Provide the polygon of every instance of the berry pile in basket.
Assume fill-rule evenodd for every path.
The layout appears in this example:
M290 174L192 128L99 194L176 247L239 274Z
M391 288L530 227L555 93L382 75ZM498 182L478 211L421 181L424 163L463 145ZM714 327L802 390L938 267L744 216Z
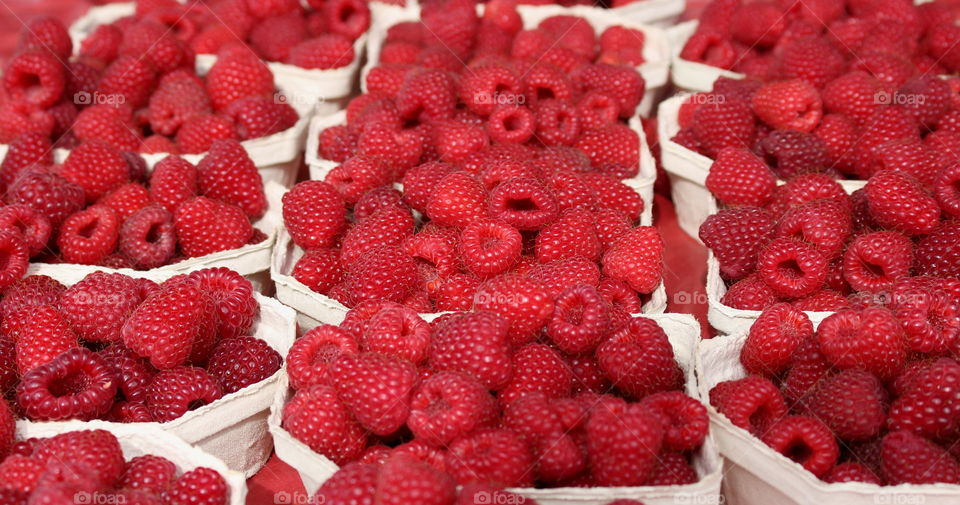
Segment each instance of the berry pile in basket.
M78 55L71 60L72 44L66 29L55 18L43 17L31 21L23 31L18 52L3 69L2 84L7 100L0 105L0 143L10 143L26 132L48 138L56 147L69 149L84 141L100 140L124 152L189 154L206 152L217 139L247 140L266 136L289 129L299 120L299 114L276 92L273 73L251 50L239 44L225 46L205 76L196 75L193 50L169 27L156 21L127 18L128 22L102 27L84 41ZM173 24L178 18L174 17L166 20Z
M370 24L371 14L366 0L307 0L305 8L299 0L221 0L182 3L175 0L137 0L134 15L97 28L89 37L92 41L81 46L81 55L88 51L96 55L105 46L113 44L126 30L144 25L151 29L172 30L172 37L198 54L218 54L224 47L240 42L248 46L263 60L284 63L307 69L333 69L346 66L355 60L354 41L365 34Z
M960 346L960 320L955 309L960 290L955 283L952 295L927 288L900 292L893 298L914 306L890 308L878 306L840 311L824 319L815 332L806 314L787 304L777 304L764 311L749 331L739 359L750 376L719 383L710 391L710 403L734 425L749 431L773 449L798 463L826 482L862 482L885 485L943 483L960 484L960 388L960 364L956 360ZM919 314L928 312L929 321Z
M699 479L690 461L708 434L706 407L683 392L685 380L665 331L652 319L634 316L604 301L598 290L588 285L576 285L563 290L551 311L453 312L427 322L411 309L394 303L367 302L350 311L340 326L321 325L297 340L288 354L287 369L294 394L283 409L283 428L310 448L344 468L319 493L334 497L351 475L362 475L364 492L373 492L373 476L380 474L379 482L390 481L407 492L420 488L401 477L403 468L412 468L451 491L455 485L478 484L503 487L604 487L691 484ZM436 503L452 503L447 491Z
M889 83L895 83L915 74L945 74L960 71L960 30L956 23L956 2L914 2L910 0L805 0L767 1L714 0L703 10L696 30L683 47L680 58L738 72L760 79L779 78L800 78L820 87L847 69L861 71L878 76Z
M69 287L43 274L26 277L6 290L0 304L3 320L0 335L0 391L8 391L17 413L30 420L102 419L119 422L166 422L272 376L281 366L281 356L261 339L249 336L260 311L250 283L237 273L221 267L176 276L160 284L115 273L95 272Z
M204 466L181 473L174 463L163 457L149 454L138 456L126 461L119 440L112 433L102 430L72 431L45 438L32 438L16 441L14 437L12 413L0 398L0 503L12 505L41 504L81 504L186 505L202 503L206 505L226 505L229 501L230 490L226 482L218 472Z
M13 142L0 166L0 187L7 187L5 205L0 208L0 248L7 258L0 274L0 287L6 287L23 275L31 258L36 262L86 264L120 268L151 269L193 257L197 257L261 242L267 237L251 223L267 211L267 202L260 173L242 145L237 140L216 140L196 166L177 156L170 156L157 163L149 175L143 159L135 153L121 152L106 143L96 140L82 142L72 150L62 164L55 164L49 142L39 134L25 134Z
M943 79L934 75L908 76L892 84L864 71L852 70L837 76L820 89L801 79L777 80L764 83L754 80L737 81L724 78L717 81L712 92L692 95L681 104L677 119L681 128L673 141L716 160L710 172L721 171L706 183L729 191L717 193L719 198L735 204L767 201L777 178L786 179L804 173L825 173L838 178L865 180L878 171L889 169L906 171L932 190L947 186L956 179L955 154L960 147L960 78ZM728 149L741 150L740 155L727 154L724 163L718 163ZM749 151L756 156L746 157L742 151Z
M960 163L951 164L952 181L933 190L904 170L884 169L871 176L865 187L848 195L840 184L825 174L797 175L781 186L770 185L770 196L763 206L745 205L722 209L703 223L698 234L718 260L720 276L731 284L721 303L737 309L760 310L779 301L787 301L797 308L808 311L830 311L877 302L902 289L940 288L951 291L960 278L960 222L956 219L960 214ZM732 149L722 153L716 165L754 167L762 163L748 151ZM730 192L753 187L740 179L737 189L729 178ZM926 318L927 309L917 311L917 316ZM713 191L726 191L713 185Z

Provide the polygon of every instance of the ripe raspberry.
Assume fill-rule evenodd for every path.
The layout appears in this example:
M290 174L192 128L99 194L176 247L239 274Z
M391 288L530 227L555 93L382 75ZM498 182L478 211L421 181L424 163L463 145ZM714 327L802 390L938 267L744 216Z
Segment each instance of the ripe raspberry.
M913 246L909 238L895 231L883 231L860 235L852 240L843 255L843 277L856 290L876 293L890 288L897 280L909 276L914 261L913 254Z
M309 37L307 22L302 13L295 10L282 15L268 17L261 20L253 26L248 38L254 50L267 61L284 61L290 52L290 48Z
M601 171L615 174L621 178L630 178L637 175L639 168L639 138L636 132L626 126L618 124L609 124L595 129L590 129L582 132L578 140L574 143L574 147L584 152L590 159L592 166Z
M778 295L756 274L752 274L736 282L731 285L721 299L721 303L730 307L745 310L763 310L779 301Z
M55 104L64 92L65 84L64 68L55 56L48 52L35 50L21 53L10 59L6 65L2 81L3 88L10 100L27 102L42 108L47 108Z
M426 214L433 221L441 225L463 227L477 219L487 217L487 194L480 182L466 172L453 172L442 179L436 184L427 201Z
M882 485L882 481L870 468L863 464L856 462L848 462L838 464L821 478L826 482L831 483L854 482L862 482L871 484Z
M120 444L116 436L104 430L79 430L68 432L38 441L32 457L45 465L65 464L66 468L61 469L74 472L85 470L84 475L93 486L108 487L113 485L121 476L125 466L123 455ZM51 476L57 474L51 471ZM39 482L37 487L43 487Z
M528 445L536 462L534 470L536 481L562 482L582 472L587 463L586 457L575 438L568 432L558 411L544 395L536 393L531 393L509 404L504 411L504 424L515 431Z
M451 77L444 71L437 69L420 69L411 71L405 78L399 90L395 95L395 103L401 118L406 119L416 119L441 121L451 117L457 102L456 87ZM489 109L484 109L485 115L494 111L491 105ZM468 105L472 100L464 100ZM480 99L474 97L474 102Z
M150 126L154 132L162 135L173 136L189 120L196 116L210 114L212 110L209 98L203 84L191 76L173 72L161 78L156 90L150 96L148 107Z
M705 27L698 30L690 37L680 53L680 57L686 60L696 62L723 69L731 69L736 62L737 54L732 42L720 31Z
M335 249L314 249L306 252L295 264L292 274L297 280L316 292L326 295L334 286L342 281L344 274L339 258L339 252Z
M59 60L64 61L68 60L72 53L72 42L63 23L57 18L50 16L40 16L32 19L24 25L18 45L18 52L39 51L47 51Z
M587 451L590 462L592 475L598 486L636 486L645 484L651 477L657 466L657 457L662 446L664 433L660 414L643 405L638 404L612 403L598 405L592 412L586 425Z
M221 251L236 249L248 244L255 232L243 210L238 207L205 197L195 197L178 206L174 215L175 230L179 240L181 250L186 257L197 257Z
M264 137L287 130L295 125L300 118L295 109L285 102L278 102L275 98L255 97L248 97L234 101L224 109L224 113L234 121L234 126L240 140L244 140Z
M355 462L345 466L334 474L331 478L324 483L311 498L312 501L326 503L348 503L352 500L357 500L366 503L373 503L375 498L379 471L380 466L372 464ZM362 445L357 452L358 454L363 450ZM348 461L356 458L344 458ZM339 458L330 458L335 461Z
M509 322L505 319L492 312L481 311L456 316L433 334L431 365L433 369L440 371L460 371L473 377L490 390L499 390L506 386L512 376L512 365L510 348L507 338Z
M267 204L261 177L255 165L241 144L234 140L221 140L213 143L209 152L197 166L199 189L205 196L238 206L251 218L258 218L264 214Z
M306 181L298 184L283 196L283 215L285 224L296 244L306 249L311 249L332 246L346 225L346 206L342 198L330 184L320 181Z
M25 274L27 269L30 256L26 245L21 235L15 231L8 229L0 230L0 253L5 257L5 263L0 271L0 288L4 288L11 285Z
M823 254L813 246L796 239L786 238L776 238L765 246L758 254L757 270L761 279L778 295L789 297L801 297L817 291L825 283L827 271L827 261Z
M187 366L177 366L157 373L147 388L146 403L148 409L155 420L162 423L174 420L193 410L214 402L223 396L223 390L216 380L203 369Z
M111 145L118 150L135 152L139 150L141 143L132 114L132 108L125 106L117 107L106 104L96 104L83 109L76 118L72 132L78 140L101 140Z
M796 462L819 478L833 468L839 456L839 449L833 434L827 426L818 419L801 416L788 416L772 424L762 437L763 441L773 449Z
M751 103L754 113L763 121L773 128L780 130L789 129L810 132L819 124L822 116L822 105L820 97L816 89L806 82L798 79L767 83L759 89L753 96Z
M457 492L455 483L450 475L411 455L399 453L390 456L381 469L377 479L377 495L384 497L379 501L384 505L400 505L413 502L427 504L452 504Z
M759 144L760 153L774 172L780 177L785 179L793 177L799 174L824 171L828 166L828 158L826 146L817 135L793 130L775 130L762 139Z
M433 446L443 447L464 436L490 421L496 414L496 405L494 399L481 384L469 376L450 371L436 373L420 384L411 399L410 414L407 423L416 438Z
M116 249L119 236L120 220L114 210L104 205L95 205L71 215L64 221L57 238L57 244L63 257L66 262L92 265L100 262Z
M639 404L660 413L669 421L664 426L663 448L675 452L695 450L703 444L708 432L709 422L706 408L698 401L679 391L657 393L646 397Z
M379 247L396 246L401 244L413 234L415 224L412 215L408 210L395 207L387 207L377 211L371 216L359 221L349 228L343 237L341 251L341 262L348 269L357 262L363 259L370 251Z
M817 335L821 350L826 358L833 364L841 369L856 368L868 371L884 379L895 377L906 361L906 347L903 334L895 317L889 310L882 308L869 308L859 312L852 310L842 310L826 318L818 328Z
M341 354L330 366L329 370L332 381L338 392L338 396L344 404L354 415L363 427L380 436L390 435L403 426L410 412L410 399L416 382L416 372L410 362L376 353L362 353L360 354Z
M662 268L663 241L658 231L654 227L641 226L632 229L614 242L612 246L604 253L602 260L604 274L627 283L634 290L641 293L652 293L661 282Z
M139 285L135 280L123 274L115 273L93 272L65 290L60 298L60 312L81 339L96 342L114 342L120 340L121 329L128 316L142 302Z
M488 134L492 142L509 142L522 144L529 140L533 135L536 128L536 119L534 113L528 108L522 105L501 105L490 114L485 125Z
M775 423L787 415L788 409L783 396L773 383L768 379L758 376L749 376L742 379L723 382L716 385L710 392L710 403L720 413L727 417L733 425L744 429L759 437L763 434Z
M930 232L936 227L940 210L935 199L930 196L915 179L906 173L888 170L882 170L871 177L866 186L867 198L871 215L881 226L901 231L909 235L922 235Z
M124 221L136 212L147 206L151 203L149 192L143 185L134 182L130 182L117 187L113 190L102 197L96 203L101 205L105 205L113 209L117 213L119 220Z
M0 301L0 315L5 319L17 310L42 305L50 305L58 308L63 293L67 288L58 281L45 275L30 275L17 280L5 289L4 296Z
M530 342L551 316L553 309L553 303L544 288L534 281L512 274L506 274L491 279L482 284L477 291L474 302L474 309L497 313L509 322L509 335L511 344L516 346Z
M793 355L805 340L813 337L813 324L805 314L785 303L779 303L766 307L751 327L740 356L741 362L749 373L772 377L778 375L790 365Z
M131 406L136 404L146 410L142 403L146 397L147 388L156 371L143 359L139 357L120 343L115 343L97 353L112 369L115 373L118 390ZM117 410L118 404L114 402L114 410ZM127 410L138 409L135 407L128 407Z
M849 197L843 188L835 179L824 173L810 173L795 176L787 180L786 184L778 187L775 193L773 202L768 208L779 216L788 209L796 205L823 198L837 199L846 202Z
M762 209L750 207L736 209L724 209L713 215L709 216L701 226L699 234L702 241L709 248L720 263L720 273L724 278L735 280L743 278L755 270L758 251L774 236L774 220L768 212Z
M588 285L578 285L566 289L557 297L555 301L553 314L546 328L547 334L560 349L569 354L578 354L592 351L608 333L610 324L606 303L596 289Z
M460 250L465 266L473 273L483 277L491 277L504 272L514 266L520 259L522 237L516 229L508 224L494 220L481 220L472 222L465 227L461 236Z
M83 208L85 199L83 188L55 174L36 171L32 171L24 174L10 187L7 196L7 202L11 204L19 204L31 207L47 218L53 228L57 230L67 217Z
M176 480L177 468L172 462L162 457L151 455L136 456L128 462L125 470L118 484L118 488L140 490L159 496L168 491Z
M116 375L103 359L91 351L81 348L75 348L66 351L48 363L34 368L24 375L17 389L17 400L27 417L33 420L52 421L71 419L89 420L98 418L109 411L117 390Z
M960 277L960 257L955 246L960 235L960 227L954 222L945 222L943 225L926 237L920 240L916 249L916 267L919 273L925 275L932 275L946 278L953 277Z
M236 140L238 136L232 119L226 116L217 114L198 114L186 119L181 127L177 132L175 139L177 150L185 154L196 154L208 152L216 142L222 140Z
M772 2L758 2L737 7L730 18L730 30L733 37L736 41L749 46L768 47L774 46L783 34L787 27L787 21L783 11L780 6Z
M624 213L631 221L638 221L645 205L639 194L634 189L611 176L596 172L579 174L580 180L588 186L595 195L598 208L617 210Z
M887 393L879 379L870 373L860 370L850 369L825 379L818 384L805 404L811 414L825 423L838 438L847 441L865 440L873 438L880 433L886 419L886 409Z
M736 206L764 206L771 200L776 186L776 178L767 165L758 157L746 149L732 148L726 148L719 152L716 159L712 165L706 179L706 186L721 203Z
M53 150L48 136L32 132L24 132L12 141L5 156L0 164L0 180L4 187L8 187L16 181L26 168L36 165L44 166L53 164Z
M340 34L330 33L302 41L293 46L285 62L300 68L325 70L342 68L352 63L356 57L353 42Z
M222 476L217 472L209 468L203 467L198 467L183 474L176 480L164 496L164 502L173 505L226 505L229 501L230 490Z
M214 308L213 301L194 282L185 282L183 278L175 278L163 285L135 309L124 324L122 334L125 345L142 357L149 358L152 364L158 368L165 369L176 367L186 363L197 341L207 339L215 330Z
M889 432L881 441L881 472L887 484L894 485L905 483L918 484L928 484L941 482L953 484L960 483L960 466L952 455L932 442L904 430Z
M704 154L710 157L714 157L723 149L727 147L734 147L743 148L752 145L755 133L755 128L753 115L748 104L736 99L715 100L701 105L694 111L692 127L694 134L701 144Z
M366 3L356 0L339 0L328 2L323 2L322 10L327 26L330 31L344 36L351 40L355 40L365 33L370 26L371 16L370 9Z
M264 341L253 337L240 336L223 339L214 349L207 366L207 372L216 379L222 387L224 394L234 393L250 385L258 383L270 377L281 367L282 357Z
M197 182L198 176L196 168L188 162L177 156L168 156L162 160L155 166L150 178L149 186L151 197L154 201L162 205L170 212L174 212L180 204L198 194L198 186Z
M663 330L655 321L641 317L631 319L627 325L611 336L598 347L596 353L599 364L604 373L618 389L633 398L639 399L653 393L675 389L682 383L682 372L675 360L673 350Z
M600 257L601 247L594 224L594 214L585 209L575 208L563 212L558 219L541 230L536 239L536 255L539 262L544 263L569 258L575 256L584 256L595 262Z
M216 62L210 69L206 77L206 89L215 110L220 110L225 108L231 103L241 98L261 96L272 96L274 92L274 81L272 73L266 65L254 53L244 46L232 45L220 51Z
M124 221L121 227L119 237L119 250L123 255L131 260L137 268L150 269L165 265L172 259L176 251L176 237L174 229L173 215L160 205L152 204L133 214Z
M891 431L906 430L923 437L933 440L941 440L954 437L960 430L956 413L960 406L957 401L954 383L960 378L960 365L950 358L940 358L920 373L890 406L888 424Z
M529 449L523 441L514 431L507 429L481 429L451 444L447 461L449 473L462 485L483 482L506 487L522 487L532 482L531 468L533 461Z
M121 55L109 65L102 73L96 90L97 94L115 98L117 102L134 109L147 105L152 91L156 83L156 69L141 55Z
M36 488L37 483L46 469L42 463L31 457L18 454L11 454L0 463L0 476L4 481L4 486L0 488L0 499L9 500L4 503L19 504L26 503L29 496Z
M573 375L567 364L559 354L548 346L541 344L529 344L517 350L513 358L513 376L509 384L497 395L501 405L506 405L528 394L541 393L547 398L563 398L569 396L573 383Z

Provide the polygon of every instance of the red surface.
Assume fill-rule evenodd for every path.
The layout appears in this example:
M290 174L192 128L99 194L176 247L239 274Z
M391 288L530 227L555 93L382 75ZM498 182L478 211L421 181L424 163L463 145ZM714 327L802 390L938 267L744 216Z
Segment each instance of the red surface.
M668 312L693 314L701 323L705 337L710 334L706 319L706 298L705 294L706 252L703 246L683 232L678 225L673 205L667 198L658 195L654 206L655 224L661 231L666 245L664 280L668 295ZM69 23L86 10L87 2L75 0L0 0L0 62L4 61L15 49L17 36L24 21L38 15L54 15ZM274 455L260 472L248 481L248 505L263 505L276 503L276 492L283 491L299 498L305 498L303 488L296 471L281 461ZM696 11L706 2L694 0L689 3Z

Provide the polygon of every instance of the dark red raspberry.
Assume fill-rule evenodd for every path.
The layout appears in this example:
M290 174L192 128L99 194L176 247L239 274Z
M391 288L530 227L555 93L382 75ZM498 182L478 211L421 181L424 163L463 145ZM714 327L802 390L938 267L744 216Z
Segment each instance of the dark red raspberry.
M663 329L653 320L645 318L634 318L624 327L599 346L596 352L599 364L604 373L618 389L631 397L639 399L650 394L677 388L683 381L682 372L675 360L673 349Z
M887 393L879 379L871 373L849 368L834 376L825 379L816 386L805 405L811 414L825 423L838 438L846 441L869 440L880 433L886 419L886 411Z
M903 366L906 359L906 341L895 316L889 310L882 308L869 308L859 312L852 310L842 310L828 317L822 322L817 331L817 338L824 356L833 364L841 369L856 368L868 371L884 379L895 377Z
M960 466L952 455L932 442L904 430L889 432L881 441L881 472L887 484L894 485L905 483L916 484L928 484L941 482L952 484L960 483Z
M151 381L156 371L146 360L139 357L121 344L116 343L98 352L99 356L112 368L117 377L118 391L127 402L133 404L141 404L146 398L147 387Z
M836 463L839 455L839 449L833 434L825 424L817 419L803 416L788 416L772 424L762 437L763 441L773 449L800 464L807 470L819 477L831 470Z
M568 365L558 352L546 345L533 343L517 349L513 357L513 376L507 386L499 392L498 399L503 406L532 393L541 393L550 399L568 397L573 386L574 377Z
M121 226L119 238L119 251L133 262L137 268L150 269L165 265L176 253L176 238L172 214L160 205L152 204L138 211L126 219Z
M155 420L162 423L174 420L193 410L214 402L223 396L223 390L214 378L201 368L182 366L158 372L148 386L146 396L146 406Z
M708 217L700 228L699 234L702 241L713 253L720 265L720 273L723 278L733 280L742 279L756 270L757 254L773 238L775 222L772 215L764 209L752 207L745 207L737 209L724 209Z
M730 147L720 151L711 167L706 179L706 186L721 203L734 206L764 206L772 199L776 184L776 178L767 165L758 157L747 149Z
M60 299L60 312L81 339L94 342L115 342L121 340L121 328L128 317L142 300L139 285L135 280L123 274L115 273L93 272L65 290Z
M183 474L174 482L164 496L164 502L173 505L224 505L229 503L230 489L224 479L218 472L206 467L198 467Z
M727 417L732 424L748 431L756 436L760 436L766 432L768 428L782 418L787 415L788 409L783 396L774 384L768 379L758 376L749 376L739 380L734 380L718 383L710 392L710 403L720 413Z
M592 351L608 333L610 326L610 322L606 302L596 289L588 285L578 285L566 289L555 300L553 314L547 326L547 334L558 347L565 352L572 354L577 354Z
M101 358L89 350L77 348L66 351L47 364L36 367L23 376L17 390L17 399L27 417L34 420L52 421L72 419L88 420L97 418L107 413L112 405L117 389L117 377L112 368Z
M118 186L129 181L130 175L127 163L121 154L107 143L99 141L89 141L81 144L72 150L64 162L60 172L61 176L83 188L88 202L96 201Z
M221 385L225 394L229 394L269 378L280 368L282 361L280 354L269 346L265 341L252 337L241 336L223 339L214 350L207 366L207 370Z
M555 409L550 400L541 394L531 393L509 404L504 413L504 424L514 430L529 446L536 462L534 470L537 481L562 482L582 472L587 464L586 457L577 440L564 424L561 414Z
M764 309L752 326L740 354L740 361L749 373L770 377L778 375L790 365L794 354L803 342L813 337L814 331L812 322L804 313L786 303L777 303Z
M882 481L870 468L863 464L856 462L849 461L838 464L830 471L821 478L826 482L831 483L854 482L862 482L871 484L882 485Z
M913 263L913 245L909 238L895 231L883 231L860 235L852 240L843 255L843 276L854 290L877 293L892 287L897 280L909 276Z
M935 229L939 222L940 209L936 200L926 192L921 183L906 173L892 170L882 170L871 177L866 186L866 191L870 214L877 223L886 228L899 231L909 236L922 235L929 233Z
M618 402L608 402L596 406L592 411L586 424L587 454L590 461L592 475L598 486L633 486L646 484L657 467L657 457L662 446L664 434L661 413L639 404L628 405Z
M345 226L347 209L343 199L332 185L321 181L305 181L294 186L283 198L283 210L284 222L296 244L308 249L332 246Z
M947 221L930 234L919 241L916 248L916 259L915 263L918 273L925 275L932 275L946 278L953 277L960 277L960 253L956 247L956 245L960 239L960 223Z
M532 483L532 455L524 442L514 431L507 429L481 429L450 444L448 461L449 471L459 484L483 482L506 487L521 487Z
M215 267L195 271L190 274L190 279L196 282L199 288L210 297L214 304L218 318L217 332L220 338L229 338L248 334L257 318L259 310L259 304L254 297L252 283L236 272L224 267Z
M806 133L794 130L775 130L759 141L759 151L775 174L784 179L790 178L800 174L821 172L828 168L829 161L826 146L820 138L811 133Z
M283 407L283 428L314 451L331 459L334 463L342 465L357 458L365 448L367 440L366 433L347 408L338 398L336 390L330 386L316 384L297 392L291 400Z
M127 463L125 471L117 487L142 490L161 497L172 485L176 479L177 469L176 465L165 458L152 455L144 455L133 458Z
M55 174L36 171L32 171L22 175L9 189L7 196L7 202L11 204L20 204L28 206L38 211L49 220L51 225L54 229L59 228L62 222L71 214L82 209L85 200L83 188Z
M3 269L0 272L0 287L4 288L13 284L26 273L27 268L30 257L28 248L20 234L10 229L0 230L0 254L4 259Z
M664 449L678 452L695 450L702 445L708 433L709 421L706 408L698 401L684 393L679 391L657 393L646 397L639 404L660 413L669 421L664 423L663 444Z
M311 385L326 383L329 379L329 367L342 353L356 354L359 350L355 340L349 333L335 326L329 325L321 325L309 331L294 343L288 354L287 365L291 387L297 390Z
M494 399L483 386L471 377L455 372L439 372L426 380L420 385L411 398L410 415L407 422L416 438L434 446L443 447L464 436L492 420L496 415L497 409Z
M110 432L98 429L71 431L49 438L38 440L33 452L33 458L45 465L67 464L62 470L73 471L86 471L84 477L89 479L88 484L101 487L110 487L120 478L125 466L122 449L117 437Z

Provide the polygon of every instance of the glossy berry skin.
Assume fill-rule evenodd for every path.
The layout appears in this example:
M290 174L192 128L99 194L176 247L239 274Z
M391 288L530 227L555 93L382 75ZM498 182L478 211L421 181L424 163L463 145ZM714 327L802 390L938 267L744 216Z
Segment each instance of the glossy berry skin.
M895 376L903 366L906 359L907 344L898 322L893 313L884 308L868 308L860 312L853 310L842 310L828 317L822 322L817 331L817 339L821 351L829 362L842 369L855 368L866 370L882 378L889 378Z
M705 182L706 186L721 203L733 206L762 206L769 202L773 195L776 185L776 177L767 165L758 157L747 149L730 147L720 151L710 169Z
M529 485L532 480L530 469L532 462L532 457L527 446L516 433L508 429L481 429L454 442L449 448L450 453L446 461L450 473L460 485L481 482L486 482L505 487L515 487Z
M778 295L788 297L800 297L812 293L821 287L826 280L827 268L826 258L813 246L795 239L783 238L778 238L769 243L759 252L757 265L760 278Z
M221 385L225 394L229 394L269 378L280 368L282 361L280 354L269 346L266 342L257 338L240 336L222 340L213 351L206 369Z
M794 353L805 340L814 337L813 325L807 315L786 303L778 303L763 310L757 320L751 327L740 356L740 361L749 373L772 377L784 371L791 363Z
M642 485L650 479L656 467L657 457L663 442L663 424L657 413L639 404L630 405L619 403L602 406L592 411L586 425L587 451L592 470L592 475L598 485L609 486L631 486Z
M960 365L950 358L940 358L917 376L901 395L893 401L889 413L888 424L891 430L905 430L932 440L940 440L954 436L960 431L956 413L960 408L954 384L960 379Z
M941 482L953 484L960 483L960 467L955 458L938 445L921 437L904 430L889 432L881 441L881 473L886 482L892 486L903 483L924 484Z
M120 223L119 218L114 210L104 205L95 205L84 210L73 214L64 221L57 238L57 244L65 260L70 263L89 264L98 264L111 253L115 250L119 237L119 231Z
M765 209L753 207L744 207L731 209L723 209L707 218L700 228L699 235L704 244L708 247L719 262L721 276L726 279L739 280L753 273L756 268L757 255L762 248L773 236L775 229L774 217Z
M663 241L658 231L652 227L641 226L634 228L618 239L603 255L602 264L604 274L627 283L631 288L640 293L652 293L661 282L662 268Z
M827 426L817 419L801 416L788 416L773 424L762 437L763 441L773 449L800 464L807 470L819 477L829 471L835 464L839 455L839 448L833 434Z
M443 447L488 422L496 416L496 406L493 398L481 384L469 376L456 372L438 372L420 384L411 399L410 416L406 422L417 439L434 446Z
M5 287L10 286L25 274L28 266L29 258L29 251L21 235L14 231L7 229L0 231L0 250L7 258L6 263L0 273L0 286Z
M431 366L437 370L461 371L473 377L490 390L499 390L507 385L512 375L511 353L507 338L509 323L506 319L492 312L479 311L456 316L434 333Z
M224 479L217 471L204 467L199 467L184 473L176 480L165 495L165 503L172 505L224 505L228 503L230 491Z
M99 356L85 349L76 348L65 352L49 363L33 369L23 377L17 389L18 403L24 408L26 416L35 420L95 419L106 413L112 405L117 389L116 373ZM70 381L79 375L85 378L79 385ZM70 394L60 394L61 389L66 389Z
M600 367L604 373L619 390L633 398L640 399L650 394L675 388L682 383L682 373L675 360L673 350L663 330L654 320L639 317L633 319L599 346L596 353Z
M415 370L409 362L381 354L367 352L359 354L343 354L330 365L330 375L339 397L363 426L378 435L385 436L392 434L404 424L410 412L410 399L415 383Z
M181 251L188 257L198 257L222 251L240 248L248 244L254 233L254 229L243 210L235 206L205 197L195 197L179 205L174 214L174 224Z
M139 355L150 359L151 363L158 368L167 369L185 364L190 357L196 342L210 337L215 331L215 320L210 317L215 314L212 300L191 282L179 282L175 279L166 283L136 308L124 324L121 332L124 344Z
M879 435L886 419L887 394L880 380L870 373L855 369L848 369L832 377L825 379L819 384L806 402L811 414L823 421L840 439L848 441L867 440Z
M298 391L291 401L283 407L283 428L314 451L327 457L337 464L345 464L357 458L366 446L367 437L365 432L346 407L337 397L336 390L329 386L315 385Z
M783 396L774 384L768 379L758 376L749 376L742 379L722 382L716 385L710 392L710 404L720 413L727 417L733 425L744 429L757 436L761 435L775 422L787 415L788 409Z
M134 458L127 462L127 467L119 483L119 487L142 490L157 495L161 495L169 489L176 479L177 473L177 467L170 461L162 457L151 455L142 455Z
M166 370L160 371L153 379L147 389L146 400L147 407L154 419L159 422L167 422L179 418L189 411L214 402L222 397L224 391L215 379L202 369L194 367L176 367Z
M474 303L475 310L483 310L497 313L508 321L510 325L509 335L512 345L520 345L532 341L536 333L548 320L553 310L553 304L545 290L534 281L511 274L507 274L489 280L480 286L475 296Z
M708 433L709 421L706 409L700 402L680 391L670 391L653 394L643 399L640 404L663 414L669 421L664 424L664 449L674 451L685 451L694 450L702 445Z
M346 225L346 206L338 192L330 184L320 181L305 181L297 185L283 196L283 210L284 222L295 243L306 249L312 249L332 246L337 237Z

